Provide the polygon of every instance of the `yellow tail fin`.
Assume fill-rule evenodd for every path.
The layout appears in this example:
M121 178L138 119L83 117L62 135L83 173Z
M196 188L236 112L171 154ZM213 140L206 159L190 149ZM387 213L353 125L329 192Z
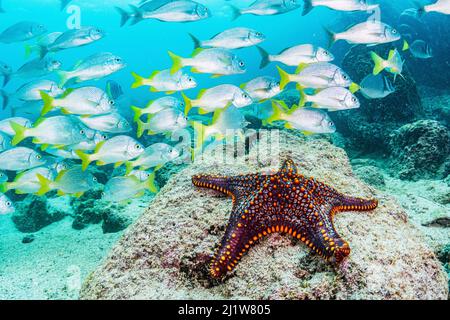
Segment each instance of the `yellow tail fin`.
M44 104L43 108L41 112L41 116L43 116L50 112L54 108L53 104L54 100L55 99L46 93L47 92L41 91L40 94Z
M185 102L185 115L187 116L192 108L192 103L191 99L187 97L183 92L182 95L182 96Z
M50 191L52 190L51 185L52 181L49 180L43 176L39 174L37 174L37 177L40 185L40 189L37 193L38 196L42 196L46 194Z
M145 183L146 187L149 191L153 193L157 193L159 191L158 188L155 183L155 179L156 175L154 171L149 177Z

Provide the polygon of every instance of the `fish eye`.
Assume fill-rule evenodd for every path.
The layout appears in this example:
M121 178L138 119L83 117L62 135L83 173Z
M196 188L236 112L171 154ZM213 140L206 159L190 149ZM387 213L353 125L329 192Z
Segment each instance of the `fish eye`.
M334 122L330 121L329 120L329 124L328 122L329 126L333 127L334 126Z
M397 30L396 29L392 29L392 33L395 34L397 33Z
M138 150L142 149L141 148L141 146L137 144L136 146L135 144L135 148Z
M101 193L102 198L106 197L106 193L104 192Z
M352 102L357 102L357 100L354 96L352 99Z
M115 62L120 63L121 61L121 59L119 58L115 58Z
M109 105L114 106L115 105L115 101L114 100L110 100L109 103Z
M80 130L80 134L83 135L85 134L85 130Z
M240 61L239 64L240 67L244 67L245 65L246 64L242 61Z
M99 180L95 177L93 177L93 181L96 182Z
M6 206L10 207L12 204L10 201L7 201L6 204Z
M100 137L104 140L107 140L107 136L106 135L102 135L102 137Z
M343 75L343 79L346 80L348 80L348 76L347 75Z
M38 160L41 160L42 158L42 156L38 154L39 155L37 155L34 157Z

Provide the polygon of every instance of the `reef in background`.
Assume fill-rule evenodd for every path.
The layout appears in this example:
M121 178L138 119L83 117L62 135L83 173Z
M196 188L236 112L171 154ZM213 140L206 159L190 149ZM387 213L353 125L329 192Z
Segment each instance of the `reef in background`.
M291 156L303 174L312 176L335 187L342 192L356 196L375 197L380 200L380 208L370 213L345 212L336 216L336 228L350 244L352 252L349 258L336 267L329 265L303 245L286 236L275 234L265 239L244 258L233 273L223 283L210 280L208 273L208 265L215 246L221 239L231 210L231 200L208 192L195 190L191 183L191 176L200 173L231 175L256 172L268 167L277 168L275 155L258 155L255 148L250 149L250 155L238 157L234 163L226 166L217 164L212 156L190 166L172 178L157 196L146 212L134 225L129 228L102 265L88 277L81 292L81 297L85 299L231 299L235 298L260 299L446 299L448 295L447 277L435 254L426 246L424 236L407 218L407 214L393 198L368 186L355 177L345 152L327 142L319 140L308 140L290 133L282 132L280 150L282 157ZM263 138L259 143L260 150L267 150L268 146Z

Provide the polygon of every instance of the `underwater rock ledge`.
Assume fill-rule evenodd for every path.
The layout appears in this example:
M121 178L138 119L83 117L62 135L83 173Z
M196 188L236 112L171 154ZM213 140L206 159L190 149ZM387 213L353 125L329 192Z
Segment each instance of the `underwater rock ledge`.
M300 172L324 182L347 194L366 198L377 197L380 201L379 208L371 212L350 212L338 214L335 219L336 228L343 238L348 241L352 250L351 255L335 268L313 253L303 244L287 236L276 234L264 239L245 256L234 271L222 283L210 279L208 272L210 257L223 235L231 210L231 199L203 190L197 190L191 183L191 175L206 173L230 175L256 172L268 167L277 169L274 155L258 155L257 150L268 150L264 139L258 143L259 148L253 147L248 155L240 157L231 165L218 165L211 156L186 168L171 179L135 224L129 228L101 266L87 278L81 291L81 299L448 299L447 276L435 255L424 243L422 234L410 223L405 220L406 214L396 201L361 182L353 173L345 152L322 140L309 140L281 131L281 142L279 148L282 160L289 155L299 167Z

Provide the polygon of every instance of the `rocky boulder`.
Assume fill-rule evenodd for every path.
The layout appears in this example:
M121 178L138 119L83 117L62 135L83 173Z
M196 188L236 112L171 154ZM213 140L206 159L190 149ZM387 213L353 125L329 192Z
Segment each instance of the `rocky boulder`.
M176 175L167 183L137 222L128 229L101 266L87 278L81 291L81 298L86 299L448 299L447 276L435 255L424 243L422 234L405 219L406 214L396 201L361 182L353 173L345 152L324 141L310 140L288 133L281 132L279 146L266 155L269 145L265 136L246 154L225 165L213 156L207 156ZM302 173L316 178L349 195L380 199L380 207L374 211L364 213L350 212L338 214L335 219L336 230L349 242L352 249L351 255L339 265L330 265L314 254L304 245L284 235L274 234L264 239L245 256L232 274L222 281L212 280L208 274L208 264L215 247L221 240L229 218L232 203L231 199L192 186L191 175L204 173L230 175L258 172L269 168L277 169L280 161L289 156L294 160Z

